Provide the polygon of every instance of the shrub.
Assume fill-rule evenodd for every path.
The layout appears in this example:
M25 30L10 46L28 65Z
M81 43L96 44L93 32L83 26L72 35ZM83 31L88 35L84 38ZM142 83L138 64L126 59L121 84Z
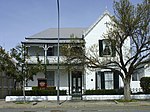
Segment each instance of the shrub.
M32 89L34 90L26 91L25 92L26 96L53 96L57 95L57 90L44 90L36 89ZM22 90L13 90L11 96L23 96L23 94ZM66 90L60 90L60 95L66 95Z
M103 90L86 90L84 94L87 95L118 95L123 94L123 90L121 89L115 89L107 90L101 89Z
M56 90L56 87L54 86L50 86L46 87L46 90ZM38 90L41 89L37 86L34 86L33 85L32 90Z
M150 77L142 77L140 80L140 85L143 90L144 93L150 93Z

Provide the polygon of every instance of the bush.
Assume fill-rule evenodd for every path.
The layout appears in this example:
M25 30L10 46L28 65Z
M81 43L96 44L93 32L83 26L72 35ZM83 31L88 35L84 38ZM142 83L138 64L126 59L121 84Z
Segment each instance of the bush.
M105 89L99 90L86 90L84 94L87 95L118 95L123 94L123 89L121 88L122 89L118 89L104 90Z
M56 87L54 86L50 86L46 87L46 90L56 90ZM33 85L32 90L38 90L41 89L37 86L34 86Z
M142 77L140 80L140 85L143 90L144 93L150 93L150 77Z
M47 90L33 89L35 90L25 91L26 96L53 96L57 95L57 90ZM23 94L22 90L13 90L11 96L23 96ZM60 90L60 95L66 95L66 90Z

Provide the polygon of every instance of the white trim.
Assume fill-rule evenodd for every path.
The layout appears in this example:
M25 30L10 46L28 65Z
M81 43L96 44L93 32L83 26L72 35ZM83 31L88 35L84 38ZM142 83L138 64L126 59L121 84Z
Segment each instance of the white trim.
M124 97L124 95L83 95L82 98L84 100L114 100L123 99ZM57 96L26 96L26 101L48 101L57 100ZM6 96L5 100L6 102L15 101L22 101L24 100L24 96ZM150 94L142 94L140 95L131 95L131 98L134 99L145 99L143 100L147 99L150 99ZM72 96L60 96L60 100L71 100L72 98Z
M114 100L123 99L124 97L124 95L85 95L81 98L84 100ZM150 94L143 94L139 95L131 95L131 99L145 99L143 100L147 99L150 99Z
M26 97L26 101L44 101L57 100L57 96L26 96L25 99ZM24 101L24 96L6 96L5 100L6 102L15 101ZM71 100L72 97L70 96L60 96L60 100Z

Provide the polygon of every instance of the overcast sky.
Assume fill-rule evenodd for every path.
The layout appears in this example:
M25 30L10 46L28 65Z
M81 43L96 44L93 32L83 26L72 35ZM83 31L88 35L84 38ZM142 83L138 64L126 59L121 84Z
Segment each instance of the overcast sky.
M24 41L24 38L32 35L44 30L48 28L56 28L57 26L57 9L56 0L0 0L0 46L2 46L7 50L11 49L17 45L22 41ZM88 27L94 23L98 18L107 9L112 15L113 13L113 0L60 0L60 6L61 18L60 16L61 21L60 26L63 27ZM140 2L143 0L130 0L131 2L135 4Z

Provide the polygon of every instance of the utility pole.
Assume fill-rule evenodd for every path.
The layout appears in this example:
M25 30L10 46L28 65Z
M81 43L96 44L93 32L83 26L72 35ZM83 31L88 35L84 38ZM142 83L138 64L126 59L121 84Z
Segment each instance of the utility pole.
M59 65L60 58L59 60L60 56L59 49L59 45L60 31L60 13L59 4L59 0L57 0L57 9L58 13L57 18L58 16L58 22L57 20L58 24L57 22L58 26L57 29L58 27L57 31L58 30L57 34L58 32L58 44L57 49L58 47L57 52L58 59L57 62L58 60L57 64L58 62L57 67L57 103L59 106L60 102L59 93L60 95L59 91L60 81L60 71L59 68L60 70Z

